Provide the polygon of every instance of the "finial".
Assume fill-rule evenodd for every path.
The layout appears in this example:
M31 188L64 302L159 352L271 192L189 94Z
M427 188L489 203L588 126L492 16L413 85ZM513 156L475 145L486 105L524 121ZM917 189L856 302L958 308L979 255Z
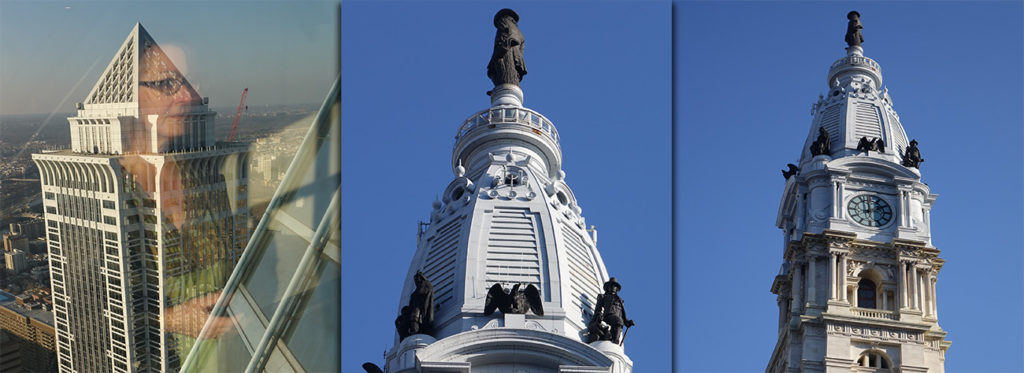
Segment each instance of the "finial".
M442 207L442 203L439 199L436 193L435 195L435 199L432 203L432 208L435 210L439 209Z
M856 11L851 11L846 15L849 20L845 40L850 48L861 47L864 40L861 31L863 27L859 19L861 15Z
M463 177L465 174L465 168L463 167L461 159L458 159L458 164L455 170L456 177Z
M497 29L492 56L487 67L487 75L492 81L496 88L506 83L518 86L527 72L523 56L524 45L525 41L523 35L518 27L519 15L513 10L506 8L498 11L494 17L493 23Z

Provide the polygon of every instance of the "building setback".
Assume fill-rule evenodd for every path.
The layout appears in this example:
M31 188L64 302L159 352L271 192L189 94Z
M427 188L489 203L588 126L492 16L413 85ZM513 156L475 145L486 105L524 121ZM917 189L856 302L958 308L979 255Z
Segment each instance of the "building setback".
M786 180L776 224L784 233L783 264L772 285L779 306L778 341L765 371L769 372L944 372L944 356L950 344L938 322L935 286L944 261L931 241L930 211L937 197L921 179L921 158L916 142L907 137L882 80L880 64L863 55L860 14L850 11L847 38L847 55L832 63L827 76L828 92L813 105L813 122L797 163L782 173Z
M214 113L141 25L136 24L84 101L78 104L76 116L68 118L71 132L71 149L32 155L41 175L57 340L58 365L61 372L110 372L177 371L206 318L202 312L190 312L223 286L248 238L246 149L213 139Z

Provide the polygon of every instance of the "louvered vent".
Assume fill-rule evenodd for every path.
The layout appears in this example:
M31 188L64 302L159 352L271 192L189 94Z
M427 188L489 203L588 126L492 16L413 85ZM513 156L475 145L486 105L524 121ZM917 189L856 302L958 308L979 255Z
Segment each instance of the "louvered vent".
M434 288L435 302L438 308L442 308L453 299L454 291L456 252L458 246L461 228L464 217L460 216L449 221L439 228L434 236L430 237L429 250L424 266L421 270L430 281Z
M828 133L834 150L837 144L841 144L840 139L841 139L839 130L840 126L840 115L841 103L833 106L826 108L823 114L822 113L821 125ZM817 133L815 131L814 138L817 138Z
M568 254L568 267L570 272L568 278L570 289L570 301L572 306L567 309L567 313L578 313L570 317L585 323L591 318L596 296L601 293L600 283L595 272L597 267L596 262L592 254L593 250L583 239L580 234L573 230L568 222L563 221L561 226ZM566 281L566 277L563 273L562 281Z
M903 156L906 148L909 145L907 141L907 137L902 126L897 118L893 115L889 113L890 125L894 132L894 140L893 142L896 149L896 154Z
M881 125L880 114L876 106L864 103L858 103L855 112L854 140L858 140L865 136L869 139L880 138L884 140L881 129Z
M536 214L531 214L527 209L502 207L495 207L488 233L485 279L485 284L502 283L513 284L518 283L535 285L543 290L547 290L541 286L541 269L540 262L542 241L538 234ZM551 297L548 291L543 291L542 295L546 298Z

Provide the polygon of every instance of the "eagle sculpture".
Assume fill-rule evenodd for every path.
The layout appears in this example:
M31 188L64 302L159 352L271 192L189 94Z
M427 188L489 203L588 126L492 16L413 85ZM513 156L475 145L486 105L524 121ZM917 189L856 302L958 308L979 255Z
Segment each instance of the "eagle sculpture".
M530 311L539 316L543 316L542 300L540 295L540 291L535 285L531 284L526 285L525 289L520 289L520 284L515 284L512 288L510 292L506 292L500 284L496 283L490 288L486 297L484 315L487 316L493 314L496 309L506 314L525 314Z

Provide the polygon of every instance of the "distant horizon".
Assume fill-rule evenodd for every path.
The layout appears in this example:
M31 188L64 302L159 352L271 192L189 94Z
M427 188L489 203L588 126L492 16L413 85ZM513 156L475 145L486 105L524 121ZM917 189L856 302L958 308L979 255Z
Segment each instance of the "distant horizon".
M251 106L282 104L290 105L319 104L338 75L338 7L335 1L261 2L239 7L238 3L223 1L203 3L201 12L196 12L194 7L172 2L134 3L107 1L74 3L2 1L0 8L0 115L49 114L60 112L85 99L136 23L141 23L201 95L210 98L213 107L237 107L242 88L249 88L247 104Z
M33 116L64 115L74 116L76 111L66 111L64 112L48 112L26 113L17 113L9 114L0 112L0 118L9 117L29 117ZM310 102L308 103L271 104L249 105L247 104L250 108L257 107L267 108L272 107L284 107L311 106L318 108L323 102ZM224 105L226 106L209 106L210 109L217 112L218 116L226 114L226 112L216 110L219 109L230 109L230 115L233 115L237 108L237 106Z

